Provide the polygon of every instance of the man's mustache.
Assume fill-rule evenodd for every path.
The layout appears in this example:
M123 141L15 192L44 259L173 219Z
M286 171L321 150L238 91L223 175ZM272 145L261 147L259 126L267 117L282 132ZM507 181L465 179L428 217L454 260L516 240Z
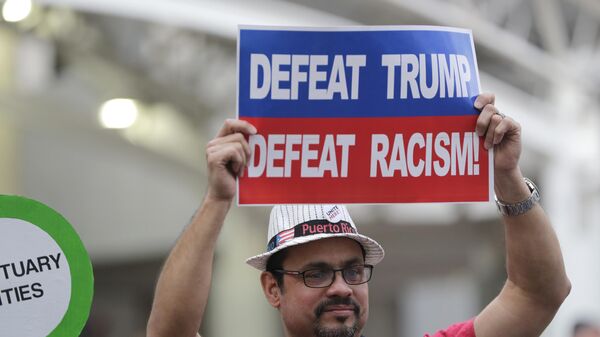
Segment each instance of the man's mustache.
M360 312L360 305L350 298L348 297L335 297L324 300L320 303L317 307L314 312L316 317L319 318L323 313L328 306L339 305L344 305L353 306L353 310L356 316L358 316Z

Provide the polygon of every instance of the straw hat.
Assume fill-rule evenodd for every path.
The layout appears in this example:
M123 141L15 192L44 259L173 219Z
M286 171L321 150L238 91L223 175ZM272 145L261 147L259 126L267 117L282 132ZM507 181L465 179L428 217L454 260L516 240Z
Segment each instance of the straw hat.
M276 205L271 212L267 237L268 243L266 252L249 258L245 261L251 266L260 270L265 270L268 259L277 252L289 247L321 239L336 237L345 237L353 239L362 245L365 253L365 263L375 265L384 258L384 250L380 244L367 236L359 234L356 227L344 205Z

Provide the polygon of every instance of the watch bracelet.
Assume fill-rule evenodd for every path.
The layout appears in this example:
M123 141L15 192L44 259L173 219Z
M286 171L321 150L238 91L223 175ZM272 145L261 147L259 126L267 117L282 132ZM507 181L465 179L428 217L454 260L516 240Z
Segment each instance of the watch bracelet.
M495 196L495 200L499 213L506 216L517 216L523 214L527 212L534 207L536 203L538 203L541 198L538 190L536 185L529 179L525 177L524 180L531 193L531 195L526 199L522 201L516 203L510 204L504 203Z

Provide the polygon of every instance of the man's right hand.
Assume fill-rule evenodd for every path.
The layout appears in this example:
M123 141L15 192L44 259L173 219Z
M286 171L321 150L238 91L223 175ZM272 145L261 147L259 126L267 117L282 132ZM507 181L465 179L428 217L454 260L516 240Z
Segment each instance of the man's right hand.
M256 134L257 130L253 125L243 120L227 119L215 138L210 141L206 147L206 156L208 171L208 184L207 199L218 201L229 201L234 197L236 190L236 178L242 174L251 156L251 151L245 136Z
M246 137L257 132L256 128L247 122L241 120L227 119L215 138L207 144L206 153L208 172L208 190L203 203L194 216L190 224L184 231L169 255L158 281L151 315L148 324L148 337L196 336L203 321L212 275L212 266L217 238L236 190L236 178L243 172L251 154Z

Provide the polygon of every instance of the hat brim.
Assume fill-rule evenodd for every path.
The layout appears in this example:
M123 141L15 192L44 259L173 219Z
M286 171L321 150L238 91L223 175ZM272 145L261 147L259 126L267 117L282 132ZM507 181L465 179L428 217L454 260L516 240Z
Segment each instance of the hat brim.
M288 241L268 252L251 257L246 260L247 264L261 271L265 271L268 259L274 254L286 248L322 239L340 237L344 237L352 239L358 242L363 248L365 252L365 264L375 265L383 259L385 253L381 245L374 240L364 235L352 233L346 233L328 234L318 234L294 238Z

